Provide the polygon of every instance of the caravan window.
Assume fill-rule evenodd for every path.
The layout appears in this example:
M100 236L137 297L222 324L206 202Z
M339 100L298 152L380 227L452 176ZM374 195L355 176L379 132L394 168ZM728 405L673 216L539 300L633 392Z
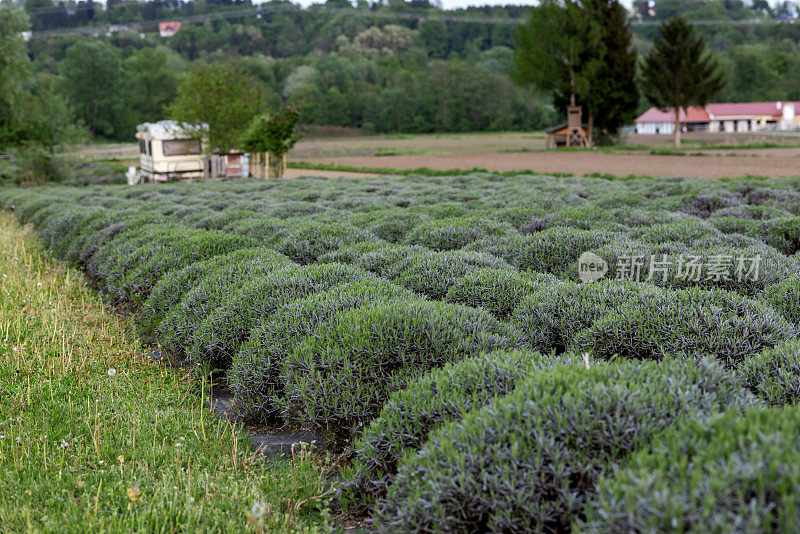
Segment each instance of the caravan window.
M190 139L188 140L167 140L163 141L163 152L165 156L176 156L196 154L202 154L200 140L196 139Z

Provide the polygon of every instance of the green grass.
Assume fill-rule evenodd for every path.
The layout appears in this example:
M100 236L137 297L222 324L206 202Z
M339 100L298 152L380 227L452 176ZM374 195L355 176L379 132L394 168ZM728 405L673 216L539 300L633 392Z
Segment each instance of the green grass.
M50 260L31 232L19 226L10 214L0 213L0 532L184 532L329 530L326 503L330 493L324 473L327 466L307 451L298 451L292 459L268 461L253 452L248 436L207 409L207 380L201 372L176 370L145 358L145 351L132 336L129 321L108 310L76 271L66 269Z
M286 167L299 169L334 171L404 176L412 175L429 176L461 176L476 173L490 173L487 169L480 168L462 169L433 169L428 167L408 168L376 167L339 164L314 163L299 161L288 161ZM559 177L572 177L572 173L543 173L528 169L513 171L495 172L491 173L504 176L514 176L523 174L536 175L543 175Z

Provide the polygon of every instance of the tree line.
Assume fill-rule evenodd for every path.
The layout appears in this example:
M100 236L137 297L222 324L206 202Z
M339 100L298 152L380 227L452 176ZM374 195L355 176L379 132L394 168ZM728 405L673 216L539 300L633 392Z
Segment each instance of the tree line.
M0 61L0 125L3 145L35 140L46 144L91 138L131 140L136 124L170 117L182 86L197 70L217 65L233 68L240 83L255 89L265 110L293 104L302 110L301 124L360 128L366 132L442 132L540 129L558 123L572 94L561 81L535 78L516 57L526 45L525 28L538 23L546 33L553 25L541 26L543 11L533 11L526 26L363 17L363 12L442 13L425 0L351 4L346 0L329 0L323 7L337 8L336 12L290 7L256 16L186 25L170 39L122 30L94 37L69 35L23 41L19 34L33 28L44 28L43 16L65 6L69 18L81 3L27 0L24 13L8 0L2 0L0 39L4 57ZM575 3L585 25L572 40L596 44L576 51L575 62L594 74L587 92L583 76L574 79L576 95L599 141L611 139L615 131L651 103L637 88L637 65L652 48L659 28L630 28L631 15L614 0L587 0ZM800 24L770 27L704 27L697 30L717 60L727 82L717 95L724 100L800 100ZM224 0L139 2L132 0L92 11L93 24L118 24L183 13L199 13L250 5L248 1ZM691 4L687 18L715 15L732 18L759 13L735 0L710 0ZM522 18L529 9L511 6L462 9L454 14L494 18ZM553 9L568 3L545 2L540 9ZM653 15L657 20L666 12L659 1ZM550 43L558 43L564 33L555 32ZM48 28L61 24L54 18Z

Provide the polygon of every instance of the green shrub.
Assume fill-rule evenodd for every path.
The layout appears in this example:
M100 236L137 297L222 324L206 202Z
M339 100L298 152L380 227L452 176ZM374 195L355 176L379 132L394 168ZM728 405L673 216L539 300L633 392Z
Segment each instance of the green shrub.
M800 328L800 272L766 287L761 295L761 300L780 312L789 321Z
M395 282L422 295L433 299L440 300L444 298L450 288L462 277L481 268L490 268L502 270L512 270L511 266L496 257L486 254L469 251L456 250L441 252L424 252L411 256L409 261L399 273L390 279Z
M419 246L395 245L386 245L373 250L365 250L358 254L353 254L352 249L367 246L362 244L342 249L343 253L352 258L352 263L383 278L394 279L407 269L413 258L424 255L433 255L431 251ZM330 258L333 254L327 254L325 258Z
M418 454L405 457L385 500L381 502L379 516L381 530L402 532L419 531L469 532L474 531L527 531L564 532L574 518L579 517L599 478L624 462L629 453L649 443L655 435L683 416L712 414L731 406L741 408L755 403L722 368L713 363L671 360L662 362L636 362L598 363L587 369L581 365L563 365L533 374L508 395L433 433Z
M399 243L403 241L408 233L416 227L421 221L420 215L403 210L390 209L388 210L380 210L357 214L350 218L351 224L368 231L378 238L389 243Z
M511 392L518 382L537 369L550 367L566 359L525 351L514 351L479 355L428 373L405 389L392 394L376 419L371 422L353 445L354 461L344 472L343 500L350 512L363 511L384 496L394 477L398 462L421 447L429 434L449 422L460 420L470 411L481 408L494 398Z
M393 250L394 246L383 242L365 242L350 246L343 247L320 256L318 260L319 263L338 263L355 264L359 262L365 255L373 252L377 252Z
M529 235L488 236L467 246L465 250L472 250L491 254L503 259L516 268L523 271L528 270L551 273L561 278L570 268L576 269L578 257L584 252L598 247L614 239L613 235L601 232L587 231L564 227L550 226L545 230Z
M13 156L18 166L18 170L20 183L31 185L43 184L61 181L64 177L65 167L64 162L61 157L46 148L39 145L32 144L14 151Z
M446 293L443 301L483 308L499 318L505 320L517 306L522 299L544 286L557 285L562 283L552 275L540 273L520 273L516 271L501 269L482 268L471 272L455 280Z
M150 224L126 230L101 249L95 270L96 277L103 281L102 288L117 302L141 302L148 295L150 290L166 272L189 263L242 248L251 247L256 244L252 239L220 232L191 229L180 226Z
M800 251L800 217L795 216L772 219L764 222L762 229L764 242L768 245L776 249L786 255L792 255Z
M307 338L287 360L282 371L285 398L280 404L285 422L310 429L325 430L338 439L347 438L376 415L392 392L401 389L427 371L483 351L518 346L516 331L482 311L461 306L420 301L407 301L359 308L341 314Z
M249 286L262 277L275 272L285 272L288 277L298 268L293 264L287 264L284 256L265 257L265 261L251 261L247 258L232 262L226 262L205 274L195 286L183 296L179 304L170 310L156 328L154 336L165 351L177 358L183 357L189 344L189 340L200 325L226 302L235 290Z
M274 403L274 397L282 397L282 385L280 374L283 365L305 338L314 334L320 326L334 320L339 313L368 305L377 306L396 300L408 301L415 299L413 293L389 282L377 279L366 279L335 286L323 292L310 295L282 306L253 329L234 357L228 376L228 385L236 399L236 408L239 414L249 420L264 422L274 422L279 416Z
M197 326L187 341L186 355L192 363L209 362L214 368L227 368L240 345L245 341L252 328L282 305L331 288L343 283L372 279L375 275L349 265L331 264L322 264L279 270L263 275L244 288L229 287L227 299Z
M490 235L497 235L516 234L517 232L512 226L489 219L472 217L459 217L424 221L413 228L406 237L405 242L412 245L419 245L437 251L457 250L477 240Z
M680 242L689 245L700 239L710 237L721 238L723 234L711 224L705 220L694 217L685 217L678 220L667 223L640 228L630 233L630 237L638 241L656 244L668 242Z
M238 219L231 221L222 229L229 232L239 234L256 239L260 243L265 246L277 248L283 241L288 231L288 226L287 222L283 220L262 215L253 215L255 216Z
M316 221L302 221L291 225L287 230L286 234L278 248L281 252L293 260L301 264L309 264L317 261L319 257L333 250L361 242L377 241L376 237L369 233L349 225L338 223L324 223Z
M115 297L121 302L131 302L139 305L147 298L154 285L167 273L191 263L234 251L253 247L257 244L254 240L241 236L220 232L179 228L175 230L153 233L150 242L142 247L144 250L143 261L126 265L125 271L114 273L113 280L120 283L106 283L107 290L116 289Z
M714 238L696 240L692 246L672 241L644 244L636 241L622 240L590 251L604 259L608 265L607 279L633 279L667 287L682 289L689 288L728 289L746 295L756 295L766 287L796 273L800 267L794 259L789 258L762 244L741 244L733 247L726 244L727 236L718 239ZM572 279L577 279L577 262L564 275ZM638 271L633 265L639 265Z
M235 264L245 261L253 264L268 265L270 269L292 266L293 262L281 254L266 248L252 248L237 250L231 253L217 256L201 261L191 263L180 269L176 269L169 272L159 280L142 306L135 318L138 332L144 339L151 340L159 324L172 309L179 305L183 296L187 293L206 276L227 264Z
M63 256L59 252L63 249L62 243L69 243L64 239L71 234L75 228L81 226L83 222L91 216L95 211L80 207L70 205L66 208L60 207L55 215L47 220L46 224L40 229L40 237L46 247L55 253L59 257Z
M764 350L759 354L745 359L736 371L743 385L770 406L781 406L797 404L800 399L800 339L794 339Z
M87 209L82 207L76 207L74 213L78 213L77 217L73 220L67 223L69 225L58 229L55 228L55 222L51 230L50 246L54 255L68 263L74 265L74 258L69 255L69 251L74 250L79 250L79 242L86 238L87 231L99 218L108 217L108 209L99 206Z
M702 422L687 420L668 432L654 444L653 450L644 450L632 456L627 467L598 482L597 495L587 508L586 519L576 530L584 532L708 532L719 533L760 532L795 532L800 521L800 460L797 447L800 424L800 406L783 409L734 411L709 421Z
M635 302L650 298L662 292L657 288L644 284L604 280L596 283L586 284L577 284L570 282L548 285L544 285L522 300L512 313L509 320L525 337L530 346L543 352L564 352L577 334L616 308L627 309L633 306Z
M722 210L709 219L717 230L724 234L731 234L735 233L757 238L761 233L762 223L758 221L747 218L720 215Z
M610 358L616 355L627 358L640 359L650 358L657 359L673 355L713 354L726 365L734 367L744 359L793 336L796 329L774 310L760 303L723 290L709 290L691 289L666 292L610 312L596 321L573 340L572 350L591 353L600 358Z

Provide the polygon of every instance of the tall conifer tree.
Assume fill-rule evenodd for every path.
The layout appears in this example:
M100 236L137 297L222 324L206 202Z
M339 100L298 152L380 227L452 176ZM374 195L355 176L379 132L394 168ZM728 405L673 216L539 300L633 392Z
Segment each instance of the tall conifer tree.
M711 98L725 86L725 79L716 61L707 51L703 37L694 31L684 18L677 16L662 22L652 48L643 63L641 82L642 91L653 104L663 110L670 108L674 109L674 147L680 147L680 111L692 106L705 106Z

